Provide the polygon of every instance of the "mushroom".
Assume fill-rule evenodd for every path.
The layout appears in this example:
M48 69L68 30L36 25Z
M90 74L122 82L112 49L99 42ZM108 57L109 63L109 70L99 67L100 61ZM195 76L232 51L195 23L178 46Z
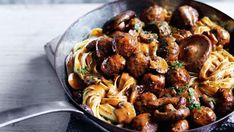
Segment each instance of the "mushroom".
M84 86L84 84L81 79L82 78L78 78L80 77L75 73L70 73L68 77L68 82L72 89L77 90L82 89L82 86Z
M149 68L152 69L152 70L157 72L158 73L163 74L167 73L168 69L168 65L166 61L164 61L166 60L162 58L157 56L158 57L154 56L152 58L151 56L150 64Z
M159 48L157 52L158 56L159 56L167 60L167 62L169 62L170 63L175 61L178 60L178 56L180 51L179 48L178 44L175 42L175 38L171 36L169 36L162 38L160 41L160 43Z
M171 67L166 74L166 81L168 84L177 88L185 86L190 80L190 76L188 72L184 67L180 65L182 63L178 62L174 62Z
M172 36L176 39L176 43L177 41L178 43L182 40L192 35L192 34L189 30L179 29L177 30L176 28L176 31L173 31Z
M107 57L113 53L112 46L112 38L108 37L102 37L100 38L96 40L95 40L89 44L86 48L89 49L93 49L90 47L94 47L92 45L96 46L95 47L95 56L100 64L106 57Z
M216 120L216 115L213 110L208 107L202 106L200 108L196 108L192 110L191 115L192 120L196 125L203 126L213 122Z
M211 98L209 98L206 94L202 94L201 99L201 103L205 105L203 106L206 106L212 109L213 111L215 107L214 104L214 103ZM223 108L222 107L222 109L223 109Z
M145 31L143 33L142 31L139 35L139 40L144 43L150 43L157 40L158 36L156 33L152 33Z
M165 76L160 74L157 74L155 75L151 73L148 73L143 76L142 84L147 87L145 88L149 91L153 92L157 92L158 89L163 89L165 85Z
M218 100L217 101L217 111L221 113L222 114L226 114L234 110L234 102L233 89L229 88L221 88L217 91L216 95Z
M150 32L159 34L159 36L160 38L168 36L171 34L171 29L169 25L166 21L156 21L152 22L145 26L144 29L145 30Z
M157 127L158 127L156 123L152 123L151 121L151 117L150 113L143 113L138 115L133 119L132 123L132 127L135 131L136 130L144 132L155 132L157 131Z
M116 16L112 18L103 25L103 33L108 34L109 34L115 31L124 31L126 27L126 24L130 19L135 17L136 15L134 11L128 10L129 11L125 11Z
M149 65L149 58L144 55L144 54L140 52L141 53L134 54L136 55L131 56L127 62L127 67L130 73L133 77L138 77L144 74L146 71Z
M189 129L189 124L187 120L180 120L176 122L173 126L172 131L174 132L178 132L185 131Z
M195 72L199 72L204 63L208 58L209 57L212 50L212 46L210 40L206 36L202 35L193 35L189 37L182 40L179 45L180 49L179 60L183 62L186 68L190 71Z
M126 61L121 55L117 54L114 55L109 57L102 62L101 66L101 70L103 73L104 74L107 76L112 76L116 74L117 74L124 69L126 62Z
M155 119L159 121L176 121L184 119L190 115L190 111L189 108L185 107L181 107L183 108L180 108L176 110L170 111L160 112L159 110L155 110L154 115Z
M146 93L141 94L137 100L134 104L135 108L142 113L143 112L150 112L150 113L154 111L154 108L150 107L148 104L148 102L152 102L156 100L157 98L153 93L149 92L144 92Z
M127 102L120 102L117 107L114 111L115 115L116 115L117 121L118 123L122 123L127 124L131 122L132 120L136 115L136 113L134 107L131 103Z
M112 49L119 54L126 58L130 57L130 56L136 52L137 48L137 37L131 35L127 33L119 32L117 32L114 36L114 38L112 44Z
M155 21L160 21L158 20L163 21L166 19L167 15L167 11L160 6L159 6L155 4L156 5L151 6L143 11L140 17L140 19L146 23L152 22Z
M176 26L177 27L183 28L185 29L189 29L193 26L194 26L197 21L198 21L199 15L197 10L190 6L186 5L182 6L180 6L173 14L171 20L171 24Z

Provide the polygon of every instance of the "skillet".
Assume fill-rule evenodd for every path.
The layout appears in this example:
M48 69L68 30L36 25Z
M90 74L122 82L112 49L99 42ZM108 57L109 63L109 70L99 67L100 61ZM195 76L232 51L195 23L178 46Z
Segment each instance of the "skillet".
M28 107L13 109L14 110L5 111L0 113L0 127L3 126L32 117L48 113L55 112L65 111L74 112L80 117L86 118L90 119L93 124L97 126L103 131L134 131L126 128L120 128L114 125L109 124L103 121L98 119L92 115L88 109L83 105L78 103L74 97L73 97L68 84L67 83L67 78L65 60L71 49L73 48L74 44L87 38L87 34L89 33L91 29L102 26L107 20L123 11L128 10L134 10L138 14L144 9L155 3L162 6L167 8L173 10L182 5L189 5L193 7L198 10L200 16L207 16L219 22L230 32L231 36L231 41L229 46L232 47L232 43L234 43L234 20L230 17L218 10L205 4L191 0L120 0L106 4L101 7L94 10L81 17L68 28L59 41L56 49L55 58L55 69L60 82L63 86L64 90L70 101L71 102L65 102L59 101L55 102L51 102L44 104L33 105ZM188 130L192 132L205 131L210 131L216 127L221 124L234 114L234 112L232 112L227 115L212 123L204 126ZM230 53L234 55L234 48L230 48Z

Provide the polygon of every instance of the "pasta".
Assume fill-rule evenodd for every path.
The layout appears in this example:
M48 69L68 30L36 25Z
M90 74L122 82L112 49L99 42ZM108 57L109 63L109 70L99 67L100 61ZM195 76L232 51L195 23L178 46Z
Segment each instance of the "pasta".
M141 131L157 131L157 125L168 126L161 130L182 131L186 131L191 127L203 126L213 122L219 117L231 112L234 108L234 99L232 89L234 86L234 58L224 47L230 43L230 33L206 16L199 20L198 11L190 6L186 5L180 7L172 13L172 12L157 5L153 5L143 11L140 19L136 17L136 13L130 10L123 12L107 21L102 28L95 28L91 30L87 39L77 43L68 56L66 61L68 81L72 91L81 93L82 104L88 106L95 117L108 123Z

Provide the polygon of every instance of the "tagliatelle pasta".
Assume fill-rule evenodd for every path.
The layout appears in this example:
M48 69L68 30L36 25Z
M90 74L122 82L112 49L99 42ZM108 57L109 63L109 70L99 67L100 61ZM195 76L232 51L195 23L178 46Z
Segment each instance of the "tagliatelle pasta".
M135 12L130 10L123 12L107 21L102 28L93 28L87 38L80 42L76 43L68 56L66 61L68 81L75 99L90 109L92 114L99 119L108 123L140 131L157 131L157 129L173 131L186 131L191 128L199 126L203 126L213 122L218 118L234 110L234 99L232 89L234 86L234 58L224 47L230 43L230 33L207 17L199 17L198 11L192 7L187 5L180 6L174 13L157 5L153 5L143 11L138 19Z

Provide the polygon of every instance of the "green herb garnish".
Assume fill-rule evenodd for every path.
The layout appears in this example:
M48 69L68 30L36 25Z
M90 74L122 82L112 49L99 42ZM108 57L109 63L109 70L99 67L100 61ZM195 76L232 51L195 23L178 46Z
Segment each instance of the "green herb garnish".
M88 67L82 67L77 70L80 74L85 75L88 73L89 73L89 71Z
M184 67L182 62L176 61L172 64L171 64L170 68L171 66L171 69L183 68Z
M137 30L135 31L139 32L141 25L138 23L137 22L134 26L134 30Z
M200 103L197 102L192 99L192 98L196 98L194 96L194 89L192 88L190 88L188 89L189 95L190 96L188 100L190 105L189 104L189 109L192 110L196 108L200 109L201 107Z

